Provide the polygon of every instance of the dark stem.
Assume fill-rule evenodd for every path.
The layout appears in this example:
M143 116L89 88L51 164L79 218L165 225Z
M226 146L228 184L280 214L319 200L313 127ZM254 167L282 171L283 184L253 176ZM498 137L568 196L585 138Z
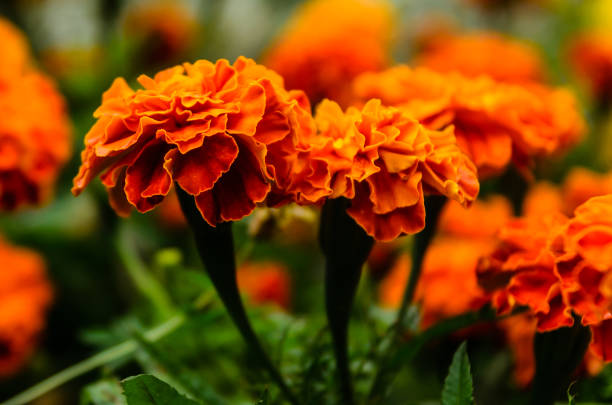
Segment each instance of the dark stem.
M350 316L363 265L371 251L374 241L347 213L346 209L349 205L349 201L342 198L327 201L322 210L319 236L321 247L325 256L325 296L326 312L332 337L334 351L344 404L351 405L355 403L349 365L348 346L348 329Z
M530 405L553 405L568 386L573 373L582 361L591 339L591 334L589 328L581 325L580 320L576 319L573 327L567 327L544 333L537 333L534 345L536 365L536 371L532 388Z
M194 235L196 246L206 271L229 314L242 336L251 352L268 372L271 378L276 382L287 399L293 404L300 404L297 399L286 384L279 372L269 359L252 328L243 305L237 284L234 248L231 222L218 223L216 227L210 226L202 217L196 206L193 197L176 186L176 190L182 210Z

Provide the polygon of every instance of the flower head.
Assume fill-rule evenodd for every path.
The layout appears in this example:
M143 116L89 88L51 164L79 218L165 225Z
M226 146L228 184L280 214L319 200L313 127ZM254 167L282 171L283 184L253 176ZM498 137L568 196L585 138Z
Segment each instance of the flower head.
M119 214L127 215L133 206L141 213L150 210L161 202L175 182L187 193L194 196L196 204L204 219L213 226L219 222L237 220L251 213L257 204L262 203L268 198L276 205L287 199L284 192L293 182L292 172L298 155L309 148L307 140L315 131L308 100L301 91L285 91L281 76L249 59L240 56L233 65L222 59L214 63L202 60L161 71L152 78L143 75L138 79L144 89L132 90L123 79L117 79L103 97L102 105L94 113L97 121L86 136L81 168L74 180L73 193L78 195L94 177L101 173L102 182L108 188L111 204ZM301 189L296 192L308 199L310 191Z
M0 210L13 210L25 205L37 205L45 202L52 193L55 182L60 170L70 157L71 151L71 130L64 101L49 78L35 72L28 72L0 84L0 116L11 118L0 120Z
M51 287L45 275L45 266L41 257L36 253L27 249L15 247L0 239L0 260L2 267L0 274L0 376L13 373L21 367L34 348L37 337L45 326L45 313L51 301L52 295Z
M256 263L246 263L240 266L237 272L238 287L248 296L251 301L257 304L275 304L281 308L288 309L290 304L291 294L291 282L288 271L284 265L273 262L258 262Z
M521 42L505 38L495 33L476 33L452 36L443 36L428 44L427 49L417 58L417 65L426 67L439 72L456 72L469 77L488 76L498 81L515 82L541 81L544 77L542 61L534 48ZM510 63L500 63L500 61L513 61Z
M5 19L0 17L0 53L2 56L2 63L0 63L0 81L10 80L14 77L23 74L30 64L30 49L24 36L12 23Z
M342 103L346 102L350 87L347 83L358 74L369 71L375 71L385 68L388 64L392 21L392 13L390 5L384 0L311 0L301 7L264 58L264 63L276 71L284 77L288 88L304 90L313 101L320 100L326 97Z
M476 198L479 188L475 165L457 148L452 128L441 131L429 130L398 109L382 106L379 100L370 100L361 110L352 107L343 112L336 102L325 100L317 107L316 118L321 143L311 151L310 161L325 162L328 168L327 188L332 189L329 198L345 197L351 200L351 205L346 212L369 234L378 240L391 240L402 234L415 233L423 229L425 222L424 194L431 193L444 195L467 206Z
M458 144L473 160L482 176L499 173L512 162L522 169L529 165L531 159L560 152L578 141L584 132L584 123L576 108L576 103L571 93L562 89L553 89L540 85L532 84L528 86L497 82L487 77L469 78L453 73L441 74L424 68L412 69L406 66L398 66L379 73L369 73L359 76L354 83L354 89L357 100L366 100L379 97L385 105L397 106L432 129L440 129L454 125Z
M479 264L479 276L481 285L494 292L494 303L502 313L516 306L527 306L537 319L537 329L542 332L565 326L571 326L574 322L573 314L580 317L582 324L590 327L593 334L591 349L606 361L612 360L612 348L609 339L605 338L612 323L612 295L609 289L609 282L612 272L612 223L609 218L612 211L612 194L590 199L576 209L573 218L568 218L560 214L527 217L515 220L505 227L500 234L501 242L495 252Z

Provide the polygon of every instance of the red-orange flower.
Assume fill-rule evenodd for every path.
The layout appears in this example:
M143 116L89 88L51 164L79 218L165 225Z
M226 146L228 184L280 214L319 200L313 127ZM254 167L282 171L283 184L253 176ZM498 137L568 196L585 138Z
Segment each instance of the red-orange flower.
M540 81L544 78L544 71L541 59L534 48L524 43L514 40L505 38L498 34L491 32L482 32L452 36L441 36L429 43L425 51L417 59L416 64L441 72L456 72L469 77L488 76L496 80L507 82L517 82ZM500 61L510 61L507 63L500 63Z
M284 192L292 185L294 168L298 155L308 150L307 137L313 135L314 127L308 100L301 91L285 91L281 76L249 59L240 56L233 65L222 59L215 64L202 60L161 71L152 78L143 75L138 79L144 89L132 90L123 79L117 79L104 95L102 104L93 115L98 119L86 136L81 168L74 180L73 194L79 194L94 177L103 171L101 178L109 193L111 204L119 214L128 215L132 206L141 212L151 210L163 200L175 181L186 193L194 196L196 204L204 219L213 226L219 222L238 220L251 213L256 206L269 198L274 205L293 199ZM305 199L316 199L318 190L294 189Z
M37 337L43 329L45 324L45 313L51 301L52 295L51 287L45 275L45 266L41 257L36 253L30 250L13 246L0 239L0 262L2 266L0 273L0 376L11 374L17 371L24 363L34 349Z
M325 142L314 148L310 156L310 162L326 162L329 171L328 186L331 190L330 198L345 197L352 200L347 212L368 234L379 240L391 240L403 234L415 233L423 229L425 222L424 194L429 193L442 194L467 206L476 198L479 188L475 165L457 148L452 128L441 131L429 130L396 108L382 106L379 100L370 100L361 110L352 107L343 112L336 102L325 100L317 107L316 120L320 138Z
M496 251L488 258L480 263L479 273L481 284L494 291L494 302L502 313L518 305L527 306L536 317L538 330L544 331L572 325L574 321L572 314L579 316L583 325L588 325L594 333L590 349L607 361L612 361L612 344L608 336L612 323L612 297L609 290L609 281L612 270L612 195L592 198L577 208L574 217L569 219L560 214L553 214L543 217L527 217L511 222L500 234L501 243Z
M64 101L49 78L33 71L12 78L0 84L0 116L4 117L0 122L0 210L12 210L25 205L42 204L51 194L57 177L61 168L69 159L71 151L71 131Z
M5 19L0 17L0 53L2 56L2 61L0 64L0 81L9 80L16 76L23 74L29 66L30 62L30 50L27 42L24 36L12 23Z
M350 80L360 73L379 70L386 67L389 59L389 48L391 35L392 13L390 5L384 0L311 0L300 8L281 33L278 39L264 58L264 64L275 70L284 77L288 88L303 89L313 101L320 100L326 97L342 103L347 102L347 96L350 91Z
M561 214L551 212L549 215L518 218L509 222L499 233L500 244L495 252L480 262L478 272L480 282L486 289L494 291L493 302L501 313L506 313L516 306L529 306L538 319L538 328L541 332L573 324L571 309L562 295L559 280L555 273L555 255L551 248L553 235L561 231L567 222L567 218Z
M284 309L288 309L290 304L291 294L291 281L289 275L285 266L279 263L273 262L258 262L256 263L246 263L240 266L237 272L237 279L240 290L255 304L275 304Z
M478 168L480 177L499 173L512 161L523 170L533 158L558 153L579 140L584 131L584 123L576 108L576 103L571 93L562 89L553 89L540 85L532 84L528 86L497 82L487 77L469 78L453 73L438 73L425 68L411 69L406 66L398 66L379 73L366 73L355 79L354 90L357 100L365 101L371 98L380 98L385 105L398 106L432 129L440 129L454 124L458 144L472 159Z
M612 94L612 34L605 32L594 31L580 34L571 42L569 50L569 56L570 62L577 74L587 83L594 97L603 102L609 102Z

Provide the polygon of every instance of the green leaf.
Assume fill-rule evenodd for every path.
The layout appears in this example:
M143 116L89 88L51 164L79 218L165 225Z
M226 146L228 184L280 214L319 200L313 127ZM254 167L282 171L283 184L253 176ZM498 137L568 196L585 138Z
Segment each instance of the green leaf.
M121 387L118 381L114 379L105 379L89 385L82 390L80 402L81 405L126 405L126 401L122 393Z
M470 405L474 403L473 398L473 387L469 360L467 354L466 343L463 342L454 355L450 366L448 375L445 380L442 395L442 405Z
M124 389L124 394L127 399L127 405L197 405L200 403L187 398L179 393L172 387L166 383L151 375L144 374L125 379L121 383Z

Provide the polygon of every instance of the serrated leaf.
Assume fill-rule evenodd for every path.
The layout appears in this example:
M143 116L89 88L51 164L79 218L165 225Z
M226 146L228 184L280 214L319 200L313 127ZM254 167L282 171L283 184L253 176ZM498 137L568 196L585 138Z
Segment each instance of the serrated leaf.
M442 395L442 405L471 405L474 403L473 398L473 387L469 359L467 353L467 347L464 341L456 351L449 369L449 372L445 380Z
M188 398L178 393L178 391L166 383L151 375L144 374L125 379L121 383L123 387L125 396L127 400L127 405L199 405L199 403Z

